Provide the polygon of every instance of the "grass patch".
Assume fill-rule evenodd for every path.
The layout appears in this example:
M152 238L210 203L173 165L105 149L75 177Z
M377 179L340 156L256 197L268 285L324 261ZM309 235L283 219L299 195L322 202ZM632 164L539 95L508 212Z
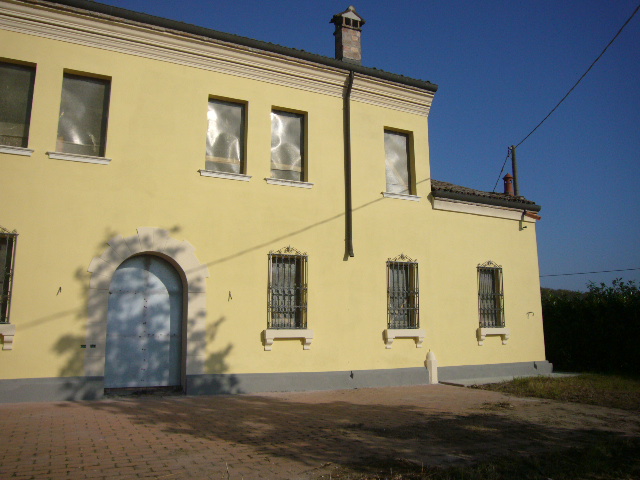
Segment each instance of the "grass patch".
M441 468L421 466L399 460L377 461L364 465L338 468L330 474L318 478L338 480L529 480L628 480L640 478L640 439L615 437L608 434L604 434L585 447L566 449L528 456L514 456L508 455L474 465Z
M640 411L640 378L627 377L618 375L582 374L582 375L562 377L547 377L541 376L533 377L517 378L512 381L473 387L512 395L543 398L617 408L632 411Z

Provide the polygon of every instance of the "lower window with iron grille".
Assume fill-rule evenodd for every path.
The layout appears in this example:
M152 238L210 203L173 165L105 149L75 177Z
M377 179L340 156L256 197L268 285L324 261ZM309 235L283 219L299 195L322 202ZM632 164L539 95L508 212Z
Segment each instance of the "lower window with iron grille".
M388 329L415 329L419 328L419 297L418 274L418 263L403 254L395 258L387 261L388 313Z
M307 329L307 255L291 247L287 247L278 251L269 253L268 329Z
M11 299L11 293L13 276L13 272L15 261L15 252L17 237L17 233L6 230L0 226L0 324L10 323L9 319Z
M478 275L478 294L479 316L479 324L481 328L501 328L505 327L504 309L504 302L502 272L502 267L491 261L489 261L477 267Z

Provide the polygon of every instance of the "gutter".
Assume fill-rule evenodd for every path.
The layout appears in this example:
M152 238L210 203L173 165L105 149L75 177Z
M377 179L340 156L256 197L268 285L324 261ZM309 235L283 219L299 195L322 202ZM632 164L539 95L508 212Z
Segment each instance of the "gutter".
M436 93L438 86L427 81L415 79L373 68L366 67L308 52L271 43L231 34L194 25L121 8L85 0L19 0L26 3L43 6L61 5L152 26L221 41L287 56L372 77L373 77Z
M432 194L434 198L441 198L468 202L511 208L521 209L530 212L539 212L542 207L533 203L517 200L517 196L514 200L509 200L498 198L487 197L483 196L465 193L454 192L443 190L432 190Z
M353 230L352 189L352 182L351 171L352 167L351 144L350 100L354 79L354 72L352 69L349 73L348 83L343 100L344 105L343 109L344 115L344 135L345 177L345 253L350 257L354 257L353 238Z

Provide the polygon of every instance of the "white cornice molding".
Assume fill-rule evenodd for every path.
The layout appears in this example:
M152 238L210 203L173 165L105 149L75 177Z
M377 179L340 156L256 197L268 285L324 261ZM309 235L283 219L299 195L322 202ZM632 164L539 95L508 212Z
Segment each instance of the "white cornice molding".
M83 155L49 151L45 153L52 159L69 161L85 163L95 164L106 165L110 164L111 160L110 158Z
M31 156L35 150L21 147L17 147L5 145L0 145L0 153L10 154L24 156Z
M209 170L203 169L198 170L201 176L227 179L247 182L253 177L245 174L234 173L230 172L220 172Z
M276 53L263 51L226 42L98 14L90 15L80 10L23 3L15 0L3 0L0 4L0 29L62 41L227 74L337 97L342 97L348 71ZM433 96L431 92L356 73L352 96L353 101L365 103L428 117Z
M536 223L535 219L528 217L523 217L524 208L512 208L480 204L449 199L434 198L433 207L435 210L439 210L463 213L479 215L506 219L523 221L529 223Z
M389 198L398 199L402 200L415 201L419 202L420 201L422 197L417 195L405 194L396 193L388 192L381 192L384 198Z

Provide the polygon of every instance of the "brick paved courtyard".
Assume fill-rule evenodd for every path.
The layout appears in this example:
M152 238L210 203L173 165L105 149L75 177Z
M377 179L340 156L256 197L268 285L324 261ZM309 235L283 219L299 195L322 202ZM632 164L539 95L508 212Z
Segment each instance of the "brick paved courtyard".
M191 479L311 479L326 476L340 464L354 468L381 459L392 459L422 465L442 465L474 461L504 452L521 453L580 443L595 431L605 431L612 435L640 435L640 419L633 413L599 407L564 404L545 400L519 399L492 392L441 385L334 391L205 397L155 396L119 398L88 402L0 404L0 479L95 479L118 478Z

